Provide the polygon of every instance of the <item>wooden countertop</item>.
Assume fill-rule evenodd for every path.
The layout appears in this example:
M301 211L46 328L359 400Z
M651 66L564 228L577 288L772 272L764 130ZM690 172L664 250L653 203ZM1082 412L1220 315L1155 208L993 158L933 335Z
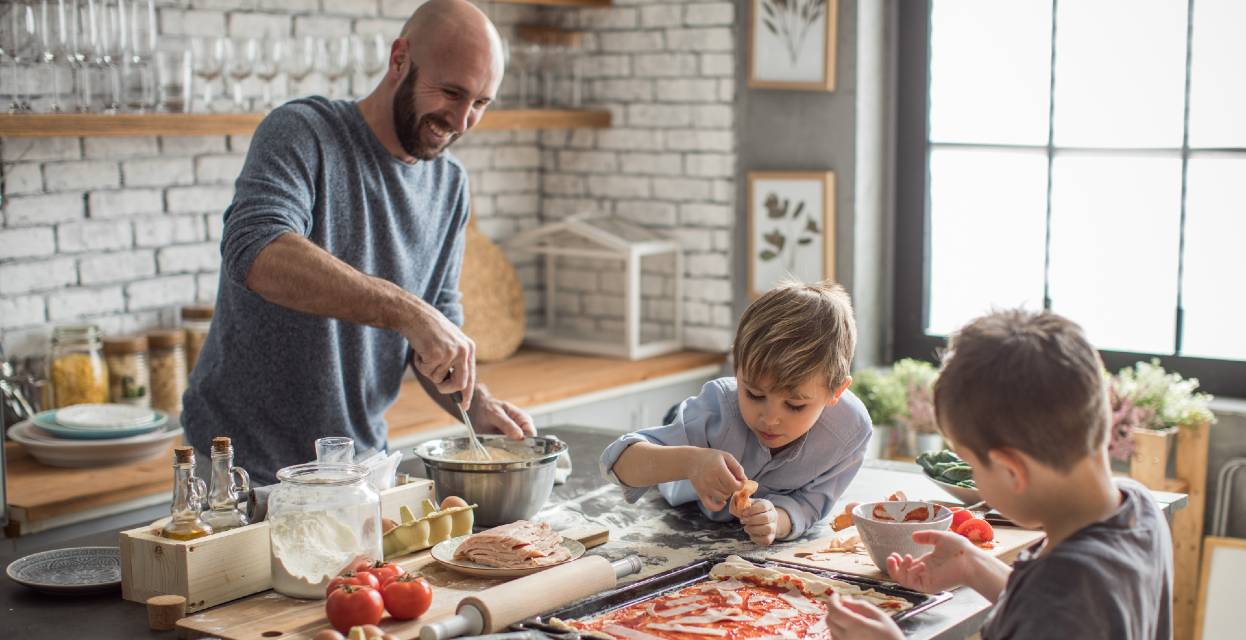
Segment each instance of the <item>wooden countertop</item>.
M42 528L35 524L94 510L100 510L170 493L170 458L166 455L126 466L73 469L50 467L37 462L15 443L5 443L6 483L11 522L5 532L11 538ZM726 360L721 353L683 352L636 361L629 361L525 349L504 361L480 366L478 377L493 393L530 411L548 405L707 367L719 366ZM455 421L430 400L414 379L404 382L399 398L386 414L391 442L410 441L422 433L447 426Z

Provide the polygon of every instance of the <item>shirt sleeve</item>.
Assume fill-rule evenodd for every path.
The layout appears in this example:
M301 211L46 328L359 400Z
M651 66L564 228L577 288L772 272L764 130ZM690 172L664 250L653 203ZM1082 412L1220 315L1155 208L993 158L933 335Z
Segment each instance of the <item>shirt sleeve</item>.
M716 380L704 384L700 395L684 400L680 406L672 423L667 425L645 429L622 436L604 450L599 459L600 469L605 478L624 488L624 497L630 503L637 501L649 490L650 486L632 487L622 482L614 472L613 468L618 459L629 446L638 442L647 442L664 446L692 446L707 448L719 429L723 394L723 388ZM682 480L659 485L662 494L672 506L699 499L689 480Z
M833 466L799 489L785 493L776 493L764 496L778 508L782 508L790 516L791 530L782 540L790 540L800 537L815 523L829 515L835 503L844 492L862 467L871 432L867 425L864 435L851 444L847 453Z
M443 315L457 326L462 326L464 319L459 283L465 248L467 223L470 216L470 201L468 181L465 175L461 181L453 209L456 222L455 233L449 246L444 275L436 293L433 304Z
M242 172L236 182L234 199L225 213L221 243L222 267L231 280L243 287L254 261L261 251L278 237L287 233L296 233L306 237L311 233L314 185L319 169L319 146L310 132L312 128L297 108L287 106L273 111L256 129Z

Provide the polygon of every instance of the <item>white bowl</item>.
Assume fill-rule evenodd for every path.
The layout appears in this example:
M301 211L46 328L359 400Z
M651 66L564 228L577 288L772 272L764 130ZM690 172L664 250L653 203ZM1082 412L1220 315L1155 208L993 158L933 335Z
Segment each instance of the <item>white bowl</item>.
M979 491L975 488L968 488L943 482L926 475L929 480L961 502L966 506L970 506L978 503L982 501Z
M887 571L886 561L891 553L908 554L915 558L931 550L932 546L915 543L911 538L914 532L926 530L949 530L953 515L951 510L935 503L918 501L888 501L864 503L855 507L852 512L852 518L863 543L876 566L886 575ZM923 506L928 510L928 518L923 521L903 521L904 516ZM880 506L894 521L876 519L873 514L876 504Z
M64 467L87 467L126 464L144 460L165 453L171 445L181 441L183 429L172 425L162 430L129 438L106 440L73 440L59 439L43 434L28 421L23 421L11 427L8 433L10 439L19 444L38 461L49 466Z

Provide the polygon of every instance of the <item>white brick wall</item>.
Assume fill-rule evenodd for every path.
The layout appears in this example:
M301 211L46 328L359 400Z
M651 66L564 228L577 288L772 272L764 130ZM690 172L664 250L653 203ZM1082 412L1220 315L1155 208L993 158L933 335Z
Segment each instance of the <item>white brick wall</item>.
M614 128L601 130L494 132L470 132L453 150L469 171L477 227L498 242L521 230L577 213L592 212L616 215L681 241L686 257L684 312L689 346L725 350L732 332L730 270L735 182L734 71L736 46L731 25L739 12L731 1L651 2L619 1L613 7L583 10L482 3L506 37L516 24L552 24L585 31L582 67L587 105L614 112ZM214 301L218 285L220 227L251 140L248 136L0 139L0 339L12 354L43 350L49 323L90 320L107 332L134 331L174 321L178 304ZM171 35L342 34L397 30L420 0L158 0L161 29ZM582 265L579 272L562 271L583 294L560 299L562 310L572 314L595 312L599 317L569 317L569 325L588 330L618 329L617 277L617 266L598 273ZM529 258L514 256L531 314L543 305L541 264ZM659 322L673 314L673 301L646 297L645 319ZM501 105L514 98L513 75L502 88Z

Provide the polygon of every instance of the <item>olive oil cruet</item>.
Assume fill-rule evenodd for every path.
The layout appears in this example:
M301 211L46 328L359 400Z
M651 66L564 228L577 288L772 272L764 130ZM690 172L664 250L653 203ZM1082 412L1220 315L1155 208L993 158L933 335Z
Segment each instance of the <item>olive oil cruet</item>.
M195 460L193 447L179 446L174 448L174 494L171 512L172 518L163 528L161 532L164 537L175 540L190 540L209 535L213 532L212 527L203 521L200 515L200 508L206 492L206 486L203 480L194 476Z

